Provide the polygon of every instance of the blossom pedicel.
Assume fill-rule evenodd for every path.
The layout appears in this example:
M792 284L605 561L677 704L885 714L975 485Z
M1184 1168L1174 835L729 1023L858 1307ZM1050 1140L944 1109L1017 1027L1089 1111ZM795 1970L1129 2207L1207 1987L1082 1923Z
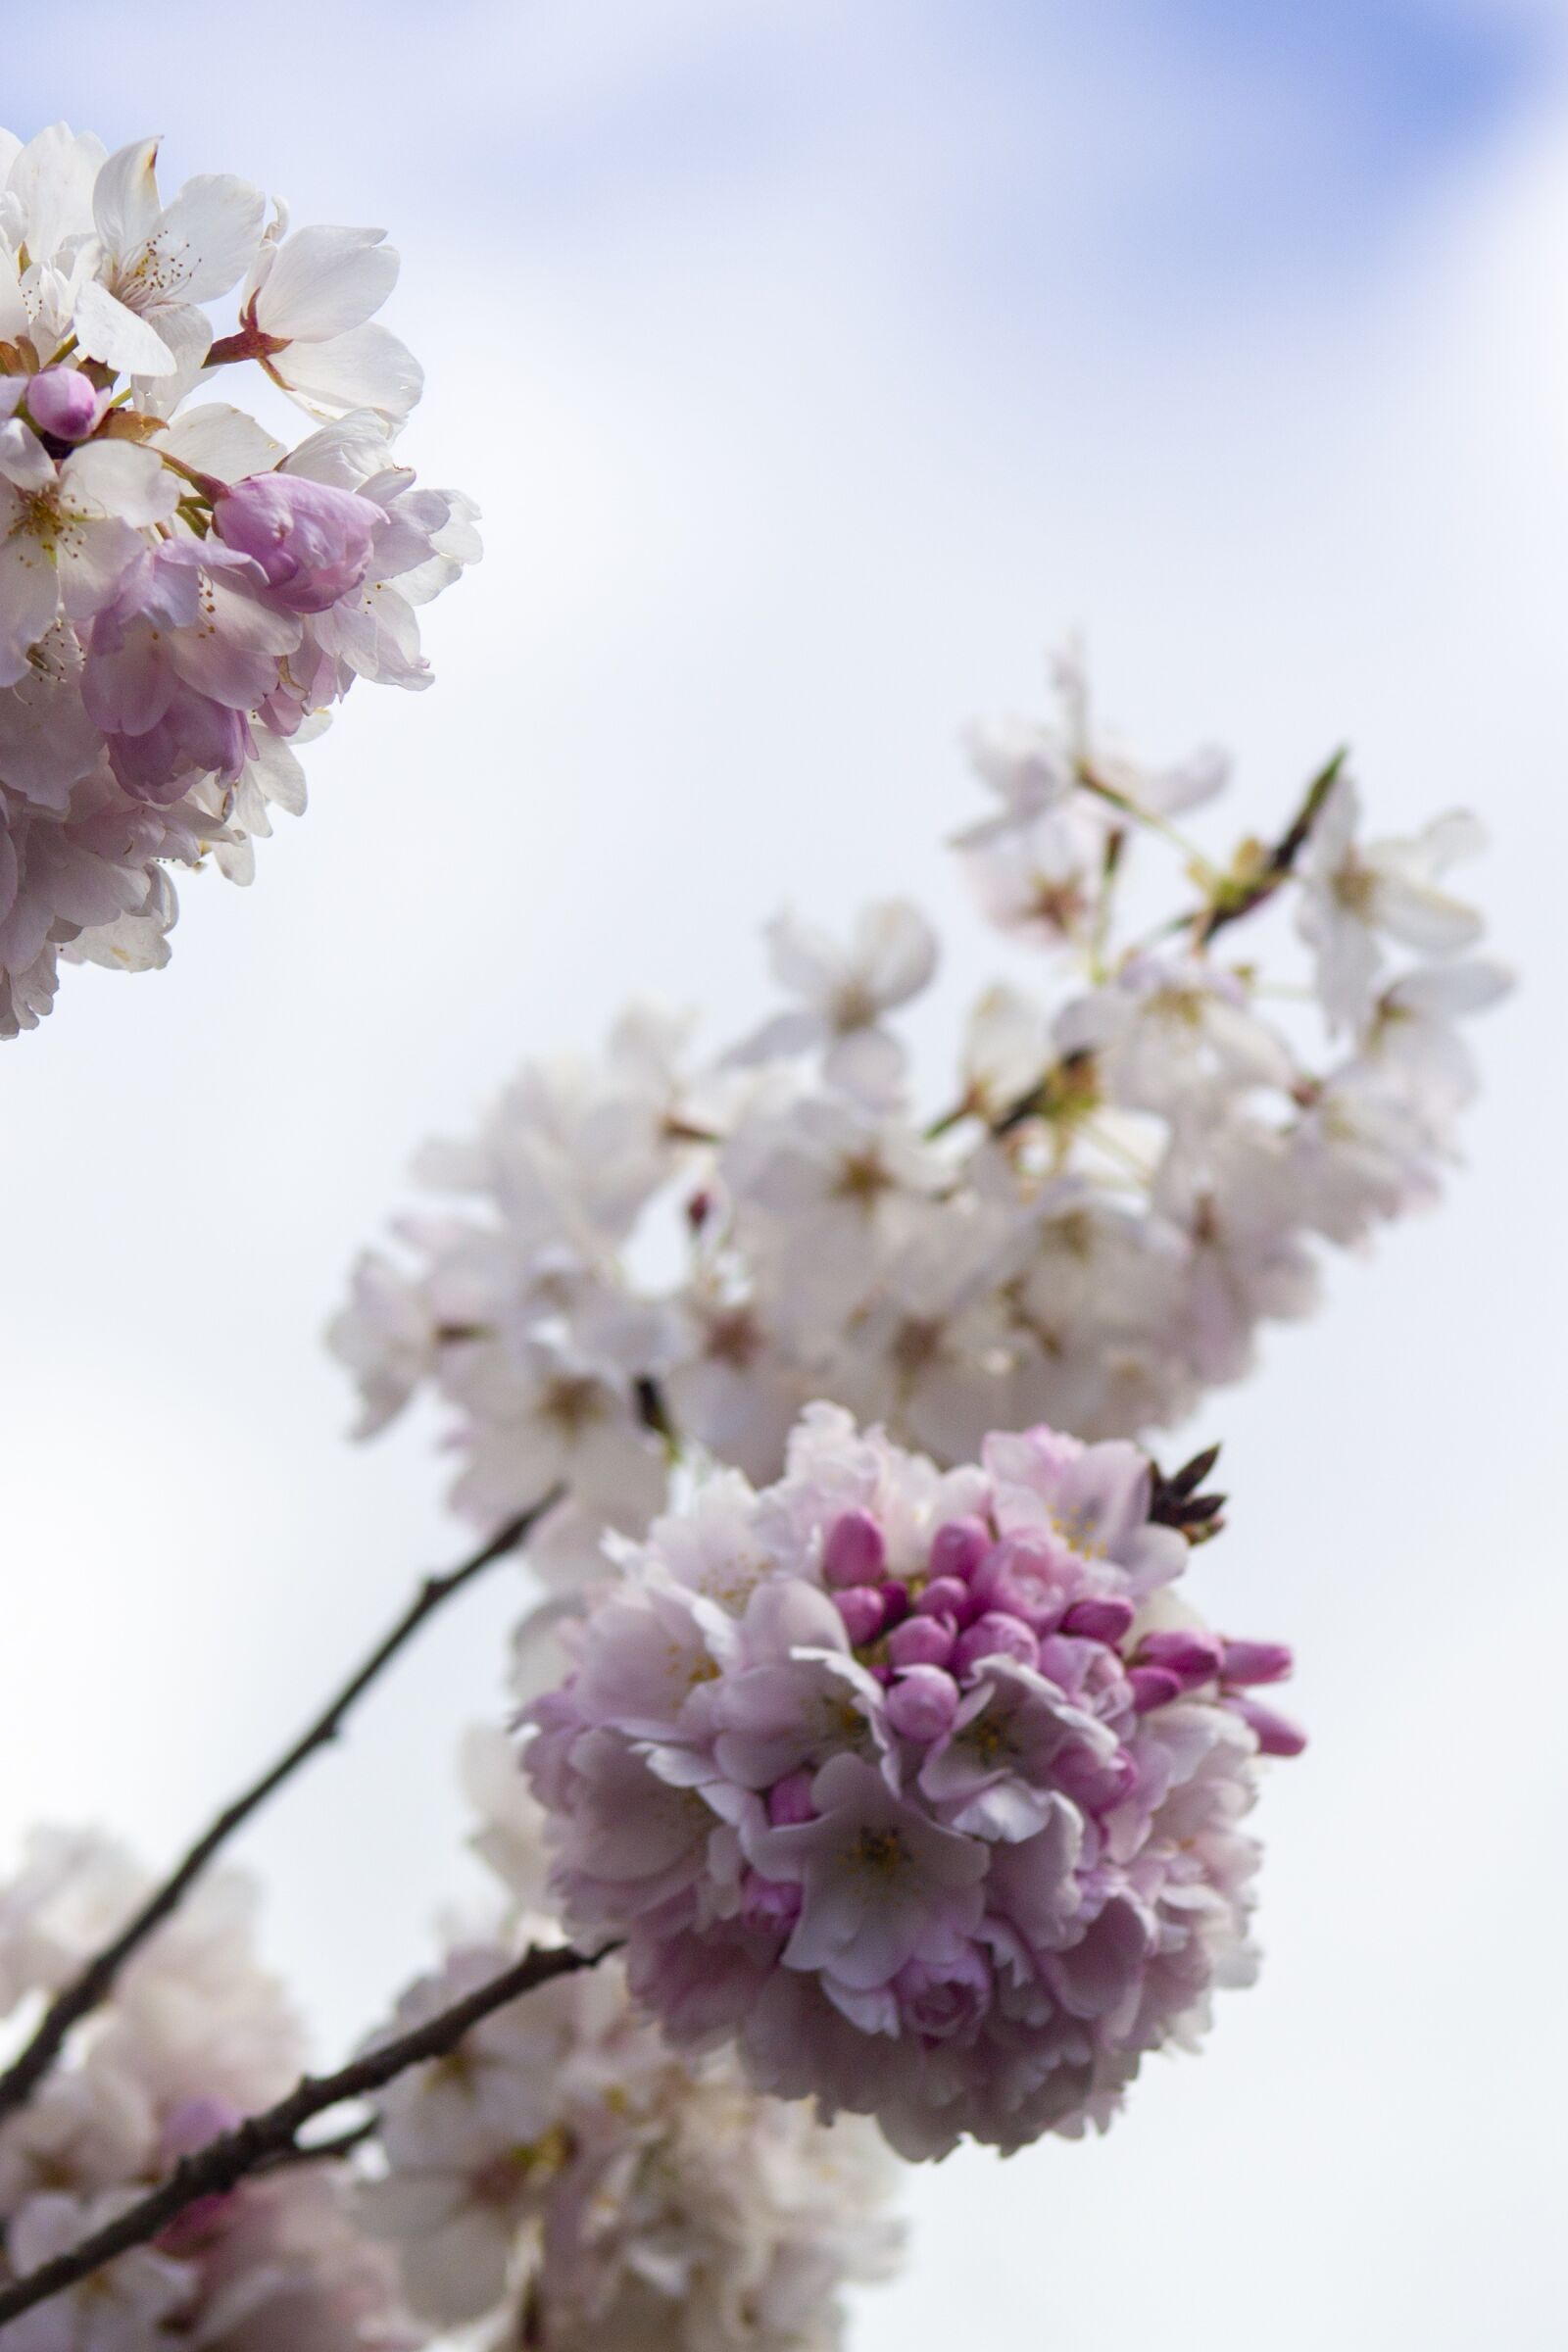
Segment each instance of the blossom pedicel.
M1301 1735L1251 1692L1289 1671L1283 1647L1217 1639L1170 1595L1189 1554L1185 1536L1150 1515L1155 1492L1148 1458L1119 1441L1088 1446L1044 1428L986 1440L981 1464L947 1472L816 1404L791 1440L786 1477L762 1494L722 1473L624 1557L625 1577L597 1595L575 1637L575 1671L533 1709L526 1768L553 1820L556 1891L578 1937L625 1939L631 1985L680 2047L734 2041L760 2088L875 2116L901 2153L940 2155L965 2134L1006 2149L1108 2120L1147 2050L1194 2040L1215 1985L1248 1982L1255 1958L1246 1936L1257 1849L1239 1826L1253 1800L1259 1754L1295 1754Z
M58 124L25 144L0 130L0 1037L33 1026L53 1002L60 956L132 970L164 962L176 905L166 867L213 858L232 880L250 879L253 836L270 831L269 807L303 808L304 776L295 753L359 676L413 688L428 683L415 613L478 555L472 505L456 491L418 489L393 445L421 386L412 354L372 318L394 284L398 261L378 230L309 226L288 235L281 207L269 224L262 192L227 174L196 177L165 206L155 179L156 141L138 141L114 154ZM319 425L291 451L237 407L203 396L217 368L253 361ZM241 282L239 328L217 340L205 308Z

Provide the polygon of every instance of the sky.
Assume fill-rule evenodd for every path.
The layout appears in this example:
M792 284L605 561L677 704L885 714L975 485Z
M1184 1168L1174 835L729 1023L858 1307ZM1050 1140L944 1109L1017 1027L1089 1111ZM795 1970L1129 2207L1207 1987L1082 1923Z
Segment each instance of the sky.
M1083 629L1102 709L1154 754L1219 737L1238 754L1237 822L1266 831L1328 749L1345 739L1381 826L1470 804L1494 836L1475 884L1524 986L1480 1039L1489 1087L1446 1206L1335 1271L1319 1321L1272 1335L1250 1383L1207 1401L1196 1436L1224 1438L1232 1527L1202 1569L1214 1614L1295 1640L1314 1747L1264 1793L1263 1982L1225 2002L1204 2055L1152 2066L1104 2141L954 2160L910 2179L911 2264L856 2309L852 2352L908 2352L1005 2327L1064 2352L1268 2337L1274 2352L1555 2348L1562 1880L1564 1592L1555 1558L1564 1295L1553 1010L1562 1001L1568 400L1568 85L1555 8L1445 0L1105 0L1094 10L1019 0L590 0L576 6L274 6L263 22L167 0L153 25L89 1L7 27L9 121L167 135L165 174L234 169L288 196L296 218L384 222L406 258L389 318L426 363L410 458L484 504L487 561L426 616L438 682L419 699L365 688L311 758L312 809L262 847L252 891L192 877L165 974L68 973L54 1018L8 1051L0 1168L10 1225L0 1428L13 1568L0 1726L0 1832L36 1817L105 1819L154 1857L169 1853L304 1715L427 1567L462 1551L428 1421L353 1448L347 1385L318 1345L352 1256L405 1201L414 1147L462 1128L524 1054L590 1044L630 994L746 1020L766 1001L757 925L784 902L835 920L868 895L914 894L952 930L943 997L920 1043L932 1065L998 951L971 923L940 843L975 807L956 739L972 713L1042 708L1046 648ZM267 1937L334 2052L430 1954L433 1913L468 1890L450 1758L457 1729L497 1707L512 1571L467 1597L246 1844L268 1885Z

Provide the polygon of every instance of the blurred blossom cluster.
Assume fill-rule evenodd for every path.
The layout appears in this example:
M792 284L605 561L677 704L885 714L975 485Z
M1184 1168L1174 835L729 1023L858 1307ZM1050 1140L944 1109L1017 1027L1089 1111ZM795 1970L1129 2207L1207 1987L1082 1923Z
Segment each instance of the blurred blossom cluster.
M413 2070L385 2092L369 2127L314 2156L296 2151L224 2193L200 2199L150 2242L5 2326L7 2352L150 2352L182 2345L220 2352L417 2352L458 2323L484 2322L483 2345L592 2352L832 2352L840 2340L842 2284L886 2276L901 2240L887 2210L893 2168L867 2125L823 2126L808 2109L759 2097L732 2059L683 2062L632 2003L619 1965L609 1961L502 2009L443 2059ZM68 2057L0 2127L0 2287L74 2245L165 2178L178 2159L293 2089L305 2052L294 2011L253 1954L251 1887L225 1874L208 1881L136 1953ZM122 1851L90 1834L36 1833L19 1875L0 1887L0 2008L22 2026L121 1928L150 1886ZM503 1875L509 1893L399 2005L393 2031L420 2022L506 1967L520 1939L560 1940L543 1894L541 1821L503 1734L471 1740L468 1777L484 1810L479 1848Z
M495 2352L522 2343L555 2352L831 2352L842 2338L841 2285L885 2277L898 2252L900 2234L886 2210L894 2170L872 2130L853 2119L829 2128L806 2106L760 2097L726 2053L694 2062L675 2055L649 2017L632 2003L620 1962L556 1980L471 2034L457 2060L413 2069L380 2101L377 2174L360 2193L364 2224L397 2250L409 2305L431 2327L479 2324L478 2341ZM416 2024L495 1973L517 1942L559 1939L544 1888L543 1818L518 1775L511 1743L498 1732L472 1736L467 1778L486 1819L477 1844L508 1886L507 1911L457 1936L440 1972L412 1988L396 2014L399 2028Z
M1503 991L1507 975L1477 953L1478 916L1447 890L1447 867L1478 845L1473 820L1447 815L1410 839L1364 838L1357 790L1339 759L1317 775L1277 837L1211 857L1183 828L1226 781L1215 754L1157 771L1096 741L1077 666L1063 662L1061 723L988 726L972 739L991 807L955 844L985 915L1039 956L1033 981L990 987L969 1014L947 1095L917 1105L900 1021L934 975L938 940L911 905L869 906L845 940L783 916L767 932L780 1011L719 1052L697 1053L687 1023L645 1008L627 1013L600 1057L527 1066L469 1142L427 1149L417 1172L451 1203L400 1223L397 1252L366 1255L331 1338L361 1382L368 1432L428 1387L452 1408L460 1507L490 1524L562 1483L570 1491L532 1554L564 1581L592 1568L606 1528L637 1536L665 1501L672 1460L717 1461L764 1482L780 1474L785 1437L806 1402L825 1396L949 1465L973 1456L985 1432L1047 1422L1091 1440L1135 1435L1175 1421L1251 1363L1259 1324L1307 1312L1320 1293L1322 1245L1351 1246L1435 1195L1475 1081L1460 1024Z
M175 2159L293 2087L304 2054L300 2027L278 1984L253 1954L251 1887L241 1878L224 1874L208 1880L127 1963L110 2000L73 2041L68 2059L0 2124L1 2281L25 2274L75 2243L165 2177ZM160 2239L6 2326L7 2352L132 2352L180 2344L229 2352L410 2352L422 2337L403 2314L394 2262L357 2227L341 2166L302 2162L247 2181L229 2195L190 2208ZM38 1832L19 1874L0 1887L0 2012L19 2022L69 1981L137 1907L152 1884L122 1851L94 1835Z
M478 555L473 506L458 492L421 489L393 447L422 384L415 359L374 318L397 278L397 258L379 230L308 225L290 233L284 209L230 174L194 177L166 205L155 178L156 140L137 141L110 157L97 139L55 125L24 143L0 130L0 1037L33 1026L52 1004L61 956L133 970L164 962L177 906L167 867L212 858L231 880L251 878L254 836L270 832L269 808L302 809L305 778L296 754L359 676L412 688L428 683L416 612ZM209 396L216 370L252 362L318 425L291 450L243 409ZM236 297L234 331L218 335L207 305Z
M569 1634L575 1671L533 1708L526 1768L550 1815L566 1924L585 1944L624 1939L632 1986L680 2047L736 2043L759 2088L876 2116L894 2146L911 2158L946 2154L963 2133L1011 2151L1041 2135L1107 2123L1145 2052L1198 2038L1214 1985L1249 1982L1254 1960L1246 1934L1257 1849L1239 1828L1252 1801L1259 1753L1294 1754L1301 1736L1253 1692L1290 1672L1290 1652L1276 1643L1217 1639L1170 1592L1189 1555L1187 1536L1162 1519L1150 1461L1124 1440L1088 1446L1044 1428L985 1440L982 1463L946 1471L817 1404L790 1441L786 1478L759 1494L733 1471L708 1480L689 1510L659 1523Z

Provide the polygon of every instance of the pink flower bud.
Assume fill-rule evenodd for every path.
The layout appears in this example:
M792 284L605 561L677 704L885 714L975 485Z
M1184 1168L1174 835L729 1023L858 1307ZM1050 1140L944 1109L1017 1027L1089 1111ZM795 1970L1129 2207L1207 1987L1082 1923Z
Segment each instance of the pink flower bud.
M888 1694L886 1709L888 1723L901 1736L922 1742L943 1737L952 1727L958 1706L958 1690L952 1677L934 1665L918 1664L904 1672Z
M1054 1553L1045 1540L1023 1534L1006 1538L991 1547L972 1573L972 1591L986 1608L1016 1616L1038 1634L1053 1630L1064 1613L1065 1597L1054 1572Z
M1176 1629L1152 1633L1141 1642L1137 1653L1139 1664L1161 1668L1174 1675L1185 1689L1192 1689L1218 1678L1224 1646L1216 1637L1196 1629Z
M962 1517L945 1523L937 1529L932 1541L929 1561L929 1574L934 1579L956 1577L966 1580L990 1547L991 1536L984 1523L976 1517Z
M750 1870L742 1886L742 1915L747 1925L783 1937L793 1930L802 1908L802 1889L797 1883L770 1881Z
M291 612L306 613L324 612L359 586L369 568L376 526L384 519L381 509L359 495L302 477L275 472L247 477L219 492L214 505L215 529L224 544L256 560L275 603Z
M74 442L87 438L95 429L109 404L109 394L98 392L83 371L68 367L47 368L28 380L25 406L37 429L58 439Z
M1292 1649L1284 1643L1244 1640L1224 1642L1221 1668L1223 1680L1230 1685L1257 1685L1274 1683L1287 1678L1293 1670L1294 1661Z
M1102 1813L1124 1801L1134 1790L1139 1778L1136 1760L1124 1746L1106 1763L1094 1751L1078 1743L1068 1743L1054 1756L1052 1766L1053 1779L1065 1794L1089 1810Z
M966 1583L956 1577L946 1576L935 1579L927 1585L913 1603L914 1613L950 1619L960 1627L970 1622L978 1612L977 1604Z
M813 1775L809 1769L802 1767L774 1783L767 1795L768 1819L773 1826L791 1826L815 1819L815 1808L811 1793Z
M911 1667L917 1665L946 1666L953 1655L956 1629L952 1619L917 1613L909 1617L891 1634L888 1641L888 1656L896 1667Z
M1168 1703L1181 1695L1182 1684L1175 1674L1162 1666L1145 1665L1132 1668L1128 1676L1136 1713L1145 1713Z
M828 1586L842 1589L877 1583L885 1571L886 1544L880 1525L867 1511L856 1508L842 1514L829 1530L823 1553L823 1575Z
M1068 1609L1061 1630L1074 1637L1096 1640L1112 1646L1119 1644L1131 1628L1136 1612L1134 1603L1120 1596L1107 1595L1086 1598L1076 1602Z
M885 1609L882 1593L874 1587L858 1586L836 1592L833 1597L853 1646L859 1646L874 1641L884 1625Z
M959 1636L954 1654L954 1669L961 1675L988 1657L1006 1657L1028 1667L1037 1666L1040 1646L1033 1633L1018 1618L988 1612Z
M1223 1702L1244 1720L1256 1736L1260 1752L1267 1755L1294 1756L1301 1753L1307 1743L1305 1733L1290 1719L1254 1700L1229 1694Z
M883 1627L884 1631L900 1624L909 1613L910 1604L907 1585L903 1580L889 1579L877 1588L884 1608Z
M1039 1638L1038 1670L1068 1693L1079 1693L1091 1668L1103 1660L1101 1645L1088 1643L1080 1638L1054 1633Z

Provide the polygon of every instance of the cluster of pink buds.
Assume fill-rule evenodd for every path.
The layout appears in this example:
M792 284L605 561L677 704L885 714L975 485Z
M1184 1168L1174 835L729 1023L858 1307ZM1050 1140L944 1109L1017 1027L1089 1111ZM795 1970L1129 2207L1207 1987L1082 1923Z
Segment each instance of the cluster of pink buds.
M1211 1693L1250 1725L1262 1754L1297 1755L1305 1741L1295 1724L1250 1695L1253 1687L1284 1681L1292 1671L1292 1652L1281 1642L1226 1640L1197 1625L1147 1631L1127 1649L1139 1610L1133 1600L1117 1592L1071 1597L1063 1587L1061 1539L1028 1531L997 1539L984 1521L972 1515L946 1521L935 1531L921 1576L912 1581L888 1576L883 1532L869 1512L853 1508L829 1528L823 1547L823 1575L852 1645L886 1690L888 1724L905 1739L929 1741L949 1736L962 1707L964 1690L987 1661L1004 1657L1068 1685L1081 1677L1081 1652L1072 1645L1095 1642L1114 1650L1124 1666L1133 1710L1140 1715L1198 1691Z
M786 1476L761 1494L725 1473L623 1556L624 1576L594 1597L575 1636L575 1673L534 1708L527 1769L552 1817L556 1888L575 1935L625 1940L632 1985L679 2045L734 2040L760 2088L875 2116L901 2153L939 2154L965 2133L1004 2148L1108 2119L1145 2051L1195 2035L1214 1985L1245 1980L1255 1845L1241 1833L1262 1755L1296 1753L1301 1736L1249 1694L1290 1671L1287 1649L1216 1638L1171 1595L1190 1543L1165 1517L1150 1459L1125 1442L1087 1446L1045 1428L986 1439L980 1462L945 1472L822 1403L808 1408L790 1443Z

